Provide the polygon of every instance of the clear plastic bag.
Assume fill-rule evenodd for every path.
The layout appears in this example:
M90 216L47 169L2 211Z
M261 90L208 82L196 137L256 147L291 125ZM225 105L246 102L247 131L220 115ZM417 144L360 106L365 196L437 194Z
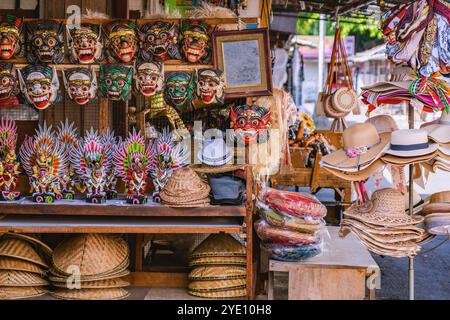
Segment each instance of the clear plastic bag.
M320 242L321 239L320 232L311 233L302 233L283 228L273 226L263 219L261 219L255 222L255 230L257 234L262 241L283 245L290 246L311 244Z
M268 253L270 258L276 260L290 262L296 262L304 260L318 255L322 253L322 244L320 241L319 243L307 245L287 246L277 244L269 243L263 243L263 246Z

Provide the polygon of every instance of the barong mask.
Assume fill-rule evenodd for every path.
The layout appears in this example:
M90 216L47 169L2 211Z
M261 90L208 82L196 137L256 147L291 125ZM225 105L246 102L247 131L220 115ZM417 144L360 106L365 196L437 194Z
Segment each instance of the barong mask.
M262 107L254 105L241 105L236 107L232 107L230 112L231 128L234 129L234 135L238 141L242 141L248 144L252 142L263 142L267 140L271 123L271 112Z
M101 92L103 96L111 100L120 101L125 101L131 99L132 88L133 72L133 68L117 64L112 64L110 65L101 65L100 70Z
M214 30L214 28L207 24L200 22L187 22L183 21L182 29L181 42L181 49L185 60L191 63L199 63L208 64L211 59L211 46L210 35Z
M0 107L9 107L7 108L18 106L19 102L16 96L18 95L19 91L19 86L17 76L17 71L12 63L0 63Z
M13 16L8 15L0 21L0 59L7 60L18 56L22 56L24 51L24 42L22 30L23 23L23 19L19 19Z
M59 80L57 74L56 69L45 65L27 65L23 70L18 70L20 87L28 102L35 107L40 110L46 109L55 102L56 102L59 97Z
M181 59L181 57L177 45L178 37L179 37L177 25L167 22L158 21L156 22L151 22L143 25L138 29L138 33L140 42L140 55L142 60L150 62L151 61L156 61L163 62L169 59Z
M164 78L163 65L158 62L151 62L149 63L143 63L136 66L135 75L135 80L136 88L138 92L145 96L152 96L159 92L163 91L164 82Z
M41 20L39 21L34 21L27 24L27 58L29 63L61 64L64 60L64 39L63 32L64 24L51 20Z
M87 69L85 68L72 68L63 71L63 78L66 91L70 99L79 105L84 105L88 103L92 100L96 98L97 92L97 79L95 71L91 68Z
M67 25L66 30L69 53L71 62L74 64L91 64L101 62L103 59L103 45L101 41L101 29L98 25L90 24L81 24L80 28L74 28L70 29Z
M129 63L136 57L138 45L138 40L136 31L136 27L135 23L128 20L120 20L109 23L105 26L106 42L106 51L109 63L116 62Z
M165 95L165 99L168 104L172 106L180 109L189 106L192 102L194 98L195 84L195 78L192 74L185 72L173 72L168 75L166 82L164 91Z
M224 88L224 84L223 71L216 69L202 69L198 71L197 88L197 95L202 101L204 103L208 105L214 104L223 105L225 96Z

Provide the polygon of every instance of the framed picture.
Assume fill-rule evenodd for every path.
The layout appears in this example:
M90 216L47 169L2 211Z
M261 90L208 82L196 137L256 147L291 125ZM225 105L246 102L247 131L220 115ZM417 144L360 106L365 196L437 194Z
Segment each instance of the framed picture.
M227 98L232 98L272 95L271 59L269 39L269 34L267 29L247 29L249 30L216 32L212 34L214 67L224 71L226 86L225 90Z

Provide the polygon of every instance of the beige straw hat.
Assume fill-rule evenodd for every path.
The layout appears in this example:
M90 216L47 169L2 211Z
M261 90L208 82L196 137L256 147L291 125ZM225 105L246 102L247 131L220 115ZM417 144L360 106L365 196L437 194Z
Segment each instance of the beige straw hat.
M196 258L192 260L191 259L190 265L193 266L199 266L218 265L231 265L246 266L247 264L247 258L243 257L204 257L202 258Z
M381 159L384 163L402 166L413 164L422 163L434 158L436 154L432 153L426 155L414 157L400 157L388 154L382 156Z
M22 239L27 241L32 244L37 246L38 249L42 249L42 252L45 253L48 257L52 257L53 250L46 244L37 238L37 236L29 234L24 234L8 232L2 235L1 238L9 238Z
M413 237L422 237L425 232L425 229L415 226L408 226L400 228L398 227L385 227L364 223L360 221L353 219L343 218L341 225L345 225L353 227L360 230L365 230L370 233L374 235L379 235L383 236L388 235L407 235Z
M0 287L0 300L13 300L33 298L41 296L47 293L48 292L41 287Z
M31 262L45 268L49 268L47 264L39 255L33 246L27 241L22 239L10 238L7 238L0 240L0 257L8 257L15 258Z
M188 287L189 291L194 292L204 292L225 291L235 289L242 289L246 287L246 279L234 279L232 280L212 280L196 281L190 282Z
M129 270L125 269L113 274L99 275L92 276L86 277L80 277L79 281L82 282L88 282L106 280L115 279L126 276L130 274ZM49 276L49 280L53 283L66 283L69 279L69 281L73 281L72 277L56 275L52 274Z
M208 299L233 299L242 298L246 297L247 294L246 289L238 289L236 290L219 291L213 292L204 292L188 291L189 294L193 296Z
M427 215L434 213L449 213L450 215L450 191L443 191L436 193L432 194L429 198L428 204L424 206L423 212L426 216Z
M7 257L0 257L0 270L6 270L21 271L39 274L40 275L45 275L46 271L44 270L39 266L31 262L15 258Z
M343 171L336 169L325 167L323 168L336 176L347 181L365 181L376 173L384 169L385 165L381 160L377 160L366 168L358 171Z
M74 290L67 289L57 288L50 292L49 292L52 296L59 299L70 300L118 300L123 299L129 296L130 294L127 290L120 288L98 289L72 289Z
M192 270L189 275L189 280L225 280L242 279L246 279L247 271L245 267L233 266L204 266L202 267L198 267Z
M4 270L0 270L0 286L17 287L26 286L30 287L37 286L45 286L50 284L40 276L34 273L20 271Z
M102 280L92 281L80 282L81 289L98 289L117 288L121 288L130 286L130 283L123 280L124 279L118 278L113 278L115 279ZM59 282L54 282L51 284L55 287L62 288L67 288L67 283Z
M194 201L190 201L185 203L183 202L172 202L174 203L163 201L163 204L169 207L178 208L191 208L206 207L210 206L210 200L209 198L205 198L205 199Z
M365 122L370 123L375 126L375 127L379 133L392 132L398 130L398 126L394 119L391 116L387 115L377 115L367 119Z
M89 276L100 275L110 273L116 270L124 264L128 260L129 254L128 244L121 238L117 236L100 234L80 234L67 239L60 243L54 251L53 258L53 267L61 274L69 276L68 270L74 266L79 266L81 276Z
M415 241L415 242L421 238L421 235L419 234L408 232L402 232L397 229L395 233L391 232L390 228L384 228L386 232L382 234L380 232L376 232L366 225L362 224L364 223L356 224L349 221L352 219L344 219L340 226L347 226L352 229L356 229L369 238L376 242L388 244L409 241Z
M345 129L343 133L343 143L344 147L322 158L322 163L328 164L336 168L350 168L372 163L379 158L388 144L390 135L389 133L383 133L379 134L374 126L369 123L361 123Z
M419 216L415 216L411 217L405 213L404 199L401 193L394 189L387 188L385 189L381 189L374 192L370 201L368 201L363 205L354 205L345 211L344 214L346 217L356 219L363 222L387 227L396 226L414 225L423 221L423 217Z
M422 129L426 130L430 139L440 144L445 144L450 143L450 114L445 111L442 111L440 119L431 123L427 124L427 123L422 126Z
M192 165L190 166L194 171L198 173L209 174L215 174L231 172L242 169L246 166L245 165L241 165L227 164L220 166L212 166L203 164L200 164L196 165Z
M351 111L357 107L358 105L358 96L356 92L356 91L351 88L345 87L343 87L338 89L332 94L332 98L331 100L333 108L338 111L343 112L347 112Z
M219 233L221 234L212 234L201 243L195 248L191 255L192 258L211 257L234 257L232 256L245 257L246 255L246 250L244 246L237 240L229 234Z

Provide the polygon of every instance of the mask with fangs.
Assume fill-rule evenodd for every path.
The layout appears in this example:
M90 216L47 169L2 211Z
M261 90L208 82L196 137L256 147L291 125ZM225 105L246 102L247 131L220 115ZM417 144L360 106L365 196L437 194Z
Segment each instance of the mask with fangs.
M101 62L103 59L103 45L101 41L101 27L97 25L85 23L80 25L80 28L70 28L66 25L66 30L69 53L71 62L74 64L91 64Z
M18 93L20 92L19 87L17 76L17 71L12 63L1 62L0 65L0 108L9 108L18 106L20 104L17 98Z
M168 76L165 84L164 95L166 102L170 105L177 108L181 111L181 109L188 107L192 102L194 98L195 84L195 75L185 72L171 72Z
M106 50L108 61L111 63L115 62L124 63L129 63L133 61L137 54L138 41L135 23L129 20L119 20L108 23L103 27L106 35Z
M151 62L147 63L143 63L136 65L135 70L135 80L136 90L145 96L152 96L159 92L163 91L164 81L164 77L163 64L158 62Z
M183 58L190 63L205 64L209 64L211 59L211 39L210 35L214 32L215 28L206 23L195 21L183 21L182 26L182 30L180 47L183 54Z
M202 101L204 103L208 105L216 104L217 105L223 105L225 96L224 87L224 82L223 71L216 69L202 69L198 70L197 89L197 95Z
M111 100L127 101L127 100L131 99L132 93L133 67L129 66L126 66L118 64L110 64L106 65L100 65L100 72L101 92L103 96Z
M14 57L23 56L24 50L24 42L22 30L23 24L23 19L19 19L14 16L8 15L0 18L0 60L8 60Z
M169 59L173 59L180 60L181 58L177 44L179 34L177 25L169 22L155 21L157 22L151 22L143 25L138 29L138 33L140 42L140 55L142 60L150 62L151 61L156 61L163 62Z
M97 97L97 79L95 71L91 68L72 68L63 71L63 78L66 91L70 99L79 105L85 105Z
M234 135L238 142L244 142L246 145L254 142L265 142L269 135L269 129L271 125L271 112L263 107L255 105L241 105L236 107L232 107L230 113L231 128L234 130Z
M53 20L40 20L27 23L26 28L27 58L28 62L33 64L37 63L54 64L61 64L64 60L64 37L63 32L64 24Z

